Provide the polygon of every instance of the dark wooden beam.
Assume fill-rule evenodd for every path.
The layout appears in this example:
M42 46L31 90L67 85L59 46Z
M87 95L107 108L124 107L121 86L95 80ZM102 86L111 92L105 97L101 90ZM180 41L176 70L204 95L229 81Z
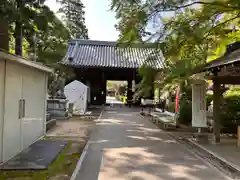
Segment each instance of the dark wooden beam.
M133 97L132 86L132 81L131 77L128 81L128 85L126 86L128 86L127 93L127 99L128 103L132 102Z
M221 77L217 76L217 77L215 76L211 78L213 81L217 81L221 83L222 84L226 84L239 85L240 83L240 73L239 76L225 76Z
M213 112L214 128L214 142L216 143L220 143L220 129L221 123L219 114L220 110L220 103L221 95L222 95L221 93L220 82L215 80L213 85Z

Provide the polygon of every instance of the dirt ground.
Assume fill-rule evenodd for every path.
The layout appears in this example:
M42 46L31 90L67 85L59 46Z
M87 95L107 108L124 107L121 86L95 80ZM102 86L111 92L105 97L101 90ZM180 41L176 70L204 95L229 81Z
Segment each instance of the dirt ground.
M88 137L89 134L94 127L95 125L94 119L84 119L80 117L73 117L67 120L59 120L56 122L56 126L47 132L46 136L49 137L55 137L68 140L75 141L85 141Z

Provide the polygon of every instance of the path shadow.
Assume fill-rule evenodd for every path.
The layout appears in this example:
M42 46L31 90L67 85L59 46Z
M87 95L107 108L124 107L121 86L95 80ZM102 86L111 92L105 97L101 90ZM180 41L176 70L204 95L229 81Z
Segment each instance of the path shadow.
M170 137L167 133L159 129L146 118L140 116L140 111L135 111L133 112L127 108L122 108L111 111L105 111L101 120L96 122L98 127L93 132L90 139L91 149L92 152L98 152L102 154L95 163L99 164L100 170L98 178L100 180L105 180L112 179L116 180L120 179L139 180L170 180L174 179L179 180L203 180L207 179L216 180L227 179L213 167L205 163L189 151L186 147Z

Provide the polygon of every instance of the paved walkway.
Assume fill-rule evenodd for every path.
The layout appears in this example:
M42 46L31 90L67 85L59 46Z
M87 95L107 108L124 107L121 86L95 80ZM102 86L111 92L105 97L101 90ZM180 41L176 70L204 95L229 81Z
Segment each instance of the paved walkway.
M174 140L169 137L166 133L160 130L148 120L140 116L138 109L116 108L109 108L103 112L100 120L90 136L90 145L80 170L77 176L76 180L171 180L175 179L180 180L224 180L229 179L211 165L207 164L198 158L193 154L183 145L179 144Z
M115 97L107 96L106 99L106 104L119 104L117 105L122 104L123 104L123 102L116 99Z

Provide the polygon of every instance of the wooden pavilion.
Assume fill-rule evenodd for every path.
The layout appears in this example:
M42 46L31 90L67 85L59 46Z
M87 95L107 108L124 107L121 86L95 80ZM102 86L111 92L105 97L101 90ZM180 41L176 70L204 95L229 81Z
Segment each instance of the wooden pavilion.
M227 49L226 53L221 57L209 63L208 63L199 69L198 68L198 72L205 72L206 77L207 79L211 79L213 82L213 112L214 128L213 126L214 132L214 139L215 143L219 143L220 141L220 130L221 125L220 118L220 101L222 94L221 86L226 84L230 84L235 85L240 84L240 43L236 42L228 46Z
M80 40L76 39L69 42L67 52L64 58L61 63L67 66L74 68L75 76L76 80L80 81L87 85L90 89L91 104L96 105L100 105L105 104L106 100L106 84L107 80L128 81L128 87L127 96L128 100L132 100L132 83L134 80L136 84L142 80L138 73L139 68L144 65L148 65L159 69L163 67L163 57L160 50L159 52L155 47L154 49L152 44L145 44L133 43L129 45L123 44L118 44L115 42L100 41L84 40ZM151 62L150 58L155 60Z

